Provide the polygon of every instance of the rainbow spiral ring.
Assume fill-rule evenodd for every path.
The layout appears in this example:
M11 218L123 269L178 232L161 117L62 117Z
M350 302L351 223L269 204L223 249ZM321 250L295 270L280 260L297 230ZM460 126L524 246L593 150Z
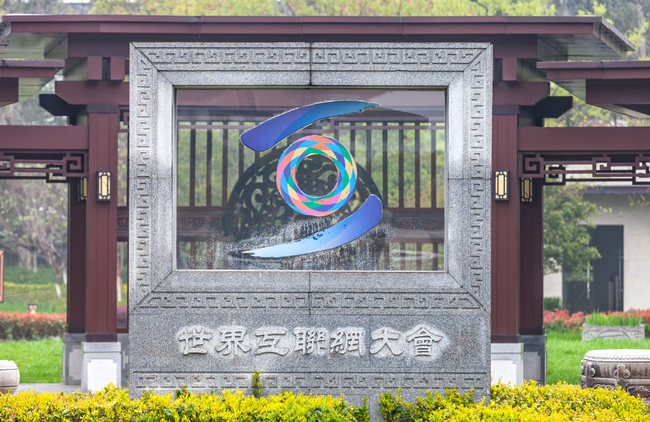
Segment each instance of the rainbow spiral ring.
M279 192L291 208L300 213L313 216L325 216L335 212L348 202L354 193L357 179L357 167L354 159L346 148L335 139L318 135L312 135L300 139L291 144L284 152L280 158L277 169L277 177L276 181ZM326 157L334 163L338 172L338 180L333 190L326 195L319 197L310 196L301 191L296 180L296 170L302 159L312 155L321 155Z

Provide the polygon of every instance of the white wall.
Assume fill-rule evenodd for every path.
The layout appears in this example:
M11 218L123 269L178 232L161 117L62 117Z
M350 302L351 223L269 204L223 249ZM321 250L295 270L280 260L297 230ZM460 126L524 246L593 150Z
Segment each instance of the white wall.
M630 205L630 195L624 194L584 194L585 199L611 211L595 216L591 221L596 225L624 225L624 276L624 309L650 309L650 206L642 207ZM562 274L552 274L544 277L544 297L562 297ZM650 200L650 195L645 195L646 199Z
M621 195L584 195L584 198L605 208L611 208L611 213L603 213L593 218L593 223L597 225L624 225L624 270L623 274L624 284L624 309L650 309L650 206L640 207L630 205L630 195L623 194ZM649 200L650 195L645 195Z
M562 273L553 273L555 274L545 275L544 278L544 297L557 297L563 300L563 280Z

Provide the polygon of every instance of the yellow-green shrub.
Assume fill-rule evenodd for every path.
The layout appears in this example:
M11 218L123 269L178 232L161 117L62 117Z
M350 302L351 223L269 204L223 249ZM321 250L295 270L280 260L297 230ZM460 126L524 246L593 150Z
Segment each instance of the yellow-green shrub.
M111 386L93 395L78 393L65 394L24 392L0 397L0 421L23 422L34 422L38 421L57 422L134 421L138 422L153 421L177 422L204 421L234 422L265 421L314 421L343 422L368 421L367 410L363 408L357 409L349 405L341 398L285 393L264 398L245 397L242 392L230 391L223 394L191 394L183 391L174 398L170 395L145 394L141 400L130 400L127 391Z
M126 390L109 387L94 395L78 393L70 394L36 393L29 392L0 396L0 420L15 422L45 421L50 422L131 421L138 422L159 421L190 422L199 421L244 422L288 421L365 422L369 421L367 408L353 408L341 398L296 394L285 392L279 395L259 398L245 396L240 392L226 392L222 394L198 395L180 391L175 397L146 394L139 400L129 400ZM383 394L379 402L382 415L390 422L475 421L521 421L528 422L601 421L605 422L622 421L639 422L650 421L650 413L642 401L620 390L583 389L565 384L542 386L529 383L519 388L500 384L492 387L491 399L488 404L474 402L471 395L462 395L453 390L448 390L444 397L434 393L413 403L405 402L399 395Z
M650 421L650 413L643 401L619 389L615 391L600 389L583 389L577 386L560 383L548 386L540 386L532 382L519 387L501 384L492 386L490 403L473 403L471 395L460 395L454 390L448 390L444 398L438 394L431 394L427 397L418 399L415 403L406 403L399 395L384 394L380 400L381 415L389 422L424 421L452 421L463 422L486 421L549 422L582 421L606 422L621 421L639 422Z

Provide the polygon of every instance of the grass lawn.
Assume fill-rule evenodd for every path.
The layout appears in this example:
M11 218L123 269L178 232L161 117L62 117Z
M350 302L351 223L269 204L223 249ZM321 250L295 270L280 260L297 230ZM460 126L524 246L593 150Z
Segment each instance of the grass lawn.
M57 298L54 284L49 283L41 284L22 284L5 281L4 286L4 302L0 304L0 311L6 311L15 312L13 311L27 312L27 303L38 303L38 311L42 313L62 313L66 312L66 293L65 286L61 286L61 298Z
M38 312L43 313L65 313L67 305L66 298L66 287L61 285L61 297L57 298L54 284L50 283L36 284L22 284L5 281L4 290L4 302L0 304L0 311L6 311L13 312L18 311L23 312L27 312L27 304L32 303L38 304ZM128 284L122 283L122 301L118 302L118 305L127 304Z
M570 384L580 385L580 363L586 352L591 350L610 349L650 349L650 339L640 340L606 340L598 339L582 342L580 333L565 333L547 332L547 382L551 384L561 381L565 381Z
M21 341L4 341L0 342L0 360L13 360L18 367L20 372L20 383L62 383L62 354L63 344L61 339L55 340Z

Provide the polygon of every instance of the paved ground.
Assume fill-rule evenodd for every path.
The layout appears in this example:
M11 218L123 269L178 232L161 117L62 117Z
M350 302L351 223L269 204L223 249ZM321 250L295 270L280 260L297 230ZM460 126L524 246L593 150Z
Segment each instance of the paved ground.
M80 390L80 386L75 386L59 384L49 383L51 384L20 384L16 392L27 391L31 390L35 392L51 392L55 393L62 392L66 393L69 392L74 392Z

